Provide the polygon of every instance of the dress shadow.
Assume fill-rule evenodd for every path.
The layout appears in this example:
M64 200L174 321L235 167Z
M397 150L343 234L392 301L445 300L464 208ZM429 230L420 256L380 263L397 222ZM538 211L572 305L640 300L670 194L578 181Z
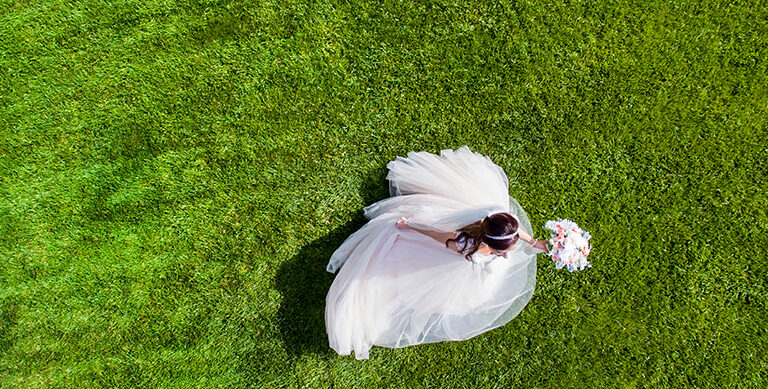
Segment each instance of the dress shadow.
M326 235L303 247L298 254L282 264L276 275L275 282L276 289L282 294L283 300L277 314L277 318L283 342L288 353L297 356L309 353L332 354L333 350L329 346L325 326L325 298L336 274L329 273L325 269L332 254L344 241L350 235L363 226L367 221L361 209L355 213L350 221L334 229ZM382 168L371 173L364 181L361 193L366 206L389 196L386 178L386 169Z

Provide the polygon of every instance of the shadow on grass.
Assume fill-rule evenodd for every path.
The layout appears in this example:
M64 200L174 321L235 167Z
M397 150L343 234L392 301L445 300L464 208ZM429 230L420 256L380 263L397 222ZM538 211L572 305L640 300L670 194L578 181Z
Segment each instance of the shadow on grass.
M332 254L344 241L347 237L365 224L366 220L361 210L357 212L352 220L302 248L298 254L283 264L276 275L276 287L283 297L283 301L277 315L284 345L288 353L296 356L308 353L333 353L329 347L324 323L325 298L335 275L324 270ZM379 169L365 179L362 194L366 205L388 197L388 190L385 178L386 169Z
M277 290L282 294L283 300L277 315L283 340L289 354L319 353L330 351L325 330L324 315L326 294L336 274L327 273L325 268L331 255L346 238L366 222L361 212L355 216L353 221L335 229L330 233L306 246L295 256L281 266L276 277Z
M10 297L0 300L0 350L12 350L15 343L14 334L14 329L16 328L18 321L18 315L19 305L16 298Z

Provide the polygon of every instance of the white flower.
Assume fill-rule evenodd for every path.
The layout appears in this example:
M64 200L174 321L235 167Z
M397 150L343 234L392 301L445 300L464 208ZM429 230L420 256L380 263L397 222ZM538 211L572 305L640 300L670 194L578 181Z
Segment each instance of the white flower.
M584 231L573 221L566 219L550 220L545 223L545 228L551 231L551 235L550 244L552 248L549 253L555 262L557 270L566 266L569 271L581 270L592 265L587 261L587 257L591 250L591 246L589 243L591 236L588 232Z

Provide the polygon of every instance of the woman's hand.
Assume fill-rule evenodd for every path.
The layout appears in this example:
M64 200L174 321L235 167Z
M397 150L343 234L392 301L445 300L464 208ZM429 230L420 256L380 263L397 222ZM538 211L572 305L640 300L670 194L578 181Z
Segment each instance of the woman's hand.
M399 229L409 229L410 227L407 223L407 219L404 217L402 217L398 219L396 223L396 227Z
M550 253L549 252L548 246L548 242L545 240L538 240L531 246L541 250L546 254Z

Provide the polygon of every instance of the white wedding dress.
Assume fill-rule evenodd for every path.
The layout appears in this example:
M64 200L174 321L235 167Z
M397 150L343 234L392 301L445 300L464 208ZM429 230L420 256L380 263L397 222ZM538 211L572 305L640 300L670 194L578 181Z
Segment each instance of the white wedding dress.
M472 262L433 239L410 229L399 229L394 225L400 217L406 217L410 224L439 231L453 232L494 212L506 211L517 216L524 231L532 232L529 219L517 202L509 196L507 175L486 156L473 152L466 146L456 150L443 150L439 156L425 152L410 152L407 158L399 157L388 164L391 197L366 207L365 214L370 221L352 235L334 252L327 266L328 271L338 273L327 295L325 317L330 346L339 354L348 355L354 350L356 359L367 359L371 346L400 347L431 342L464 340L507 323L520 312L530 299L534 291L536 272L536 253L540 252L521 240L506 258L474 253Z

